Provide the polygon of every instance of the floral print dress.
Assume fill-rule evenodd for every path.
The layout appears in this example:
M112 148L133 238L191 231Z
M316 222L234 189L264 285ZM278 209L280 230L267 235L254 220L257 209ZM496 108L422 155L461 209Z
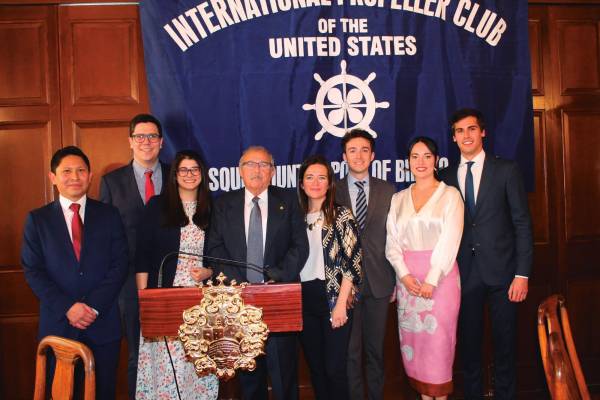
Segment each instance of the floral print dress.
M177 337L167 337L165 342L165 337L149 338L141 337L140 342L136 391L136 399L155 399L168 400L181 398L181 400L194 399L210 400L218 397L218 380L215 375L209 375L205 377L199 377L196 373L192 363L187 360L182 344ZM202 254L205 235L204 231L191 222L191 217L195 214L196 202L183 202L186 214L190 220L189 224L181 229L180 244L180 251L195 254ZM196 286L190 274L190 268L198 265L195 260L179 258L173 286ZM176 381L174 380L173 365L176 372Z

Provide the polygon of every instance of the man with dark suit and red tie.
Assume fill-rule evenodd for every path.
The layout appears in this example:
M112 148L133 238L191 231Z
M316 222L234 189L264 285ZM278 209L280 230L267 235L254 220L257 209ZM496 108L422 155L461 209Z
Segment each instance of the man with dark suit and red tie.
M299 274L304 265L309 253L305 222L299 207L298 199L294 192L270 185L275 170L272 156L264 147L252 146L245 151L240 160L240 172L245 188L223 194L215 203L204 250L206 255L267 267L263 271L215 262L213 277L222 272L229 278L241 282L261 283L270 281L277 282L299 282ZM297 369L297 348L296 335L289 333L269 334L266 346L266 357L258 357L256 370L252 372L238 372L242 390L243 399L268 400L267 373L271 380L273 397L277 400L298 400Z
M528 279L531 269L533 249L531 221L522 176L516 163L498 158L484 152L483 139L486 135L483 115L476 109L460 109L453 115L450 122L453 139L457 144L461 154L460 163L449 167L439 173L443 181L459 189L465 202L464 225L463 235L457 258L461 279L461 303L458 328L461 355L464 371L464 394L466 399L483 399L482 366L482 353L484 316L484 307L487 302L492 325L494 353L494 389L495 399L516 399L515 349L516 345L516 303L524 301L528 290Z
M133 153L133 159L130 163L103 176L100 185L100 200L117 207L125 226L129 248L129 270L127 278L119 296L119 305L128 345L128 391L130 399L135 399L140 330L139 319L139 309L134 267L136 238L136 231L143 213L144 206L153 195L162 193L163 185L163 179L169 176L169 165L159 162L159 154L163 140L161 123L154 116L147 114L138 114L130 121L129 130L129 145Z
M50 204L30 212L26 220L21 258L26 280L40 302L39 339L50 334L81 341L91 349L95 357L96 399L114 399L121 333L121 327L117 299L127 272L127 243L124 229L118 211L113 207L86 197L92 176L88 157L78 147L68 146L57 151L52 157L49 178L59 193L59 198Z

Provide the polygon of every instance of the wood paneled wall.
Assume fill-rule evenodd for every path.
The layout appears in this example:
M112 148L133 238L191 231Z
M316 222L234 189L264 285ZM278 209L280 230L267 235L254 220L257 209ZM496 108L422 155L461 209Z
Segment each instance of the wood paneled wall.
M0 399L32 398L38 307L37 300L24 281L19 258L23 222L27 212L52 200L54 194L47 178L49 159L57 148L70 144L80 145L90 157L95 177L90 195L96 197L100 175L128 161L127 124L132 115L149 109L137 6L133 5L101 5L71 6L52 4L60 1L22 1L43 5L0 5L0 191L3 205L0 214ZM552 1L530 0L529 19L535 137L535 192L530 194L530 205L534 221L535 261L529 296L519 311L518 369L520 398L547 398L539 353L535 325L536 306L549 294L559 292L566 296L574 335L586 378L593 391L600 391L600 343L597 339L600 328L600 262L595 250L600 247L600 1ZM408 398L411 394L403 375L398 348L394 308L390 308L386 346L386 398ZM486 343L486 382L491 396L493 368L490 343ZM310 398L306 368L301 367L302 395ZM460 363L456 362L457 398L461 395ZM124 374L121 368L119 397L124 398L126 392Z

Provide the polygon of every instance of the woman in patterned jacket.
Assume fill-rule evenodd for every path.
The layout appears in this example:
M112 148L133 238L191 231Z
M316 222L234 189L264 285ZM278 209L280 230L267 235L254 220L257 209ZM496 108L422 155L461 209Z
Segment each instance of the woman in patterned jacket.
M335 190L333 171L325 158L317 154L307 158L300 167L298 193L300 204L305 214L306 228L310 246L309 256L301 272L304 330L299 334L309 368L316 399L348 399L348 386L346 368L346 360L351 324L351 310L348 305L352 303L353 288L358 288L361 280L361 267L362 253L358 239L358 229L351 210L334 204Z

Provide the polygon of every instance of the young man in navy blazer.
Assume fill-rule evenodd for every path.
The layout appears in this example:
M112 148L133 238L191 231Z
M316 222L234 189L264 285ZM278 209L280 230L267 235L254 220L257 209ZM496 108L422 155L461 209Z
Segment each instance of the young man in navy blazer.
M483 116L477 109L460 109L453 115L450 122L453 140L457 143L461 154L460 163L447 168L439 173L445 183L457 187L465 200L464 231L457 258L461 279L461 305L459 319L459 340L464 372L464 394L466 399L483 399L482 371L483 313L485 304L489 305L489 314L491 319L494 351L494 367L495 399L516 399L515 347L516 343L516 303L524 301L528 290L528 279L531 269L533 249L531 221L522 177L515 162L501 159L485 153L483 149L483 139L486 134Z
M161 193L164 186L163 179L169 177L169 165L159 162L159 153L162 146L163 138L161 125L157 118L149 114L138 114L130 121L129 132L129 145L133 153L133 159L130 163L103 176L100 185L100 200L117 207L125 226L129 248L129 265L128 276L119 296L119 306L126 336L128 345L128 391L130 400L135 398L140 330L139 317L139 309L134 266L136 242L136 230L141 221L144 207L148 200L155 194Z
M26 280L40 302L39 336L56 335L80 341L90 347L95 357L96 399L114 399L121 333L121 327L117 299L127 272L127 241L118 211L113 207L91 199L86 196L92 176L87 156L77 147L69 146L57 151L52 157L50 179L59 191L59 198L50 204L30 212L26 220L21 258Z

